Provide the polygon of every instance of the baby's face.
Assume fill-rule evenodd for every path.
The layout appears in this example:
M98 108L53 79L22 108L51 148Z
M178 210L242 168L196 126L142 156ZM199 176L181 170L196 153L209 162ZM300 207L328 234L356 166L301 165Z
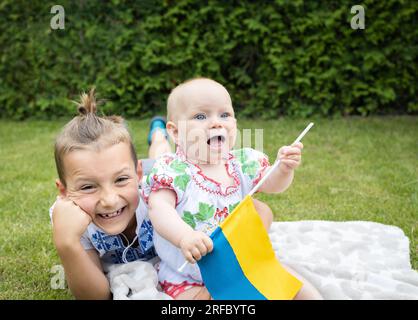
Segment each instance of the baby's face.
M71 152L65 156L64 161L66 184L65 196L68 197L92 217L92 222L109 234L119 234L134 223L134 215L139 203L138 185L139 181L131 155L128 143L119 143L99 151L91 150L76 150Z
M237 129L231 99L228 93L224 87L217 83L202 80L198 80L189 84L182 91L179 100L181 104L176 110L177 126L178 132L177 143L186 154L188 159L202 164L207 163L215 164L227 157L227 153L232 149L235 143Z

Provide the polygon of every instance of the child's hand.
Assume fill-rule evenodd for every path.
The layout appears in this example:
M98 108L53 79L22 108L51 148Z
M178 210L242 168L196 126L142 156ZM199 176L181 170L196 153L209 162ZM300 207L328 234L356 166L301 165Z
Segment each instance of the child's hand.
M280 148L278 152L277 159L281 161L279 165L279 169L286 173L291 171L295 169L300 166L301 162L301 155L303 147L303 143L297 142L299 143L294 144L291 146L284 146Z
M91 222L92 218L72 201L67 198L58 197L54 207L52 216L54 233L54 240L61 244L70 244L80 240L81 237Z
M195 263L199 260L209 252L213 251L213 243L211 239L205 233L198 231L193 230L181 238L180 243L180 248L187 261L191 263Z

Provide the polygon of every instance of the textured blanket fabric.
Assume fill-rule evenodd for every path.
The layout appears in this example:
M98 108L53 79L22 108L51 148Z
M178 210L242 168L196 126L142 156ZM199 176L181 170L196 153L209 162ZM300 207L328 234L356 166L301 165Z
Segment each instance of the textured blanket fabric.
M272 244L277 256L282 263L288 265L309 281L318 289L325 299L418 299L418 272L411 268L409 252L409 240L398 227L363 221L345 222L313 221L299 221L297 222L274 222L269 233ZM157 274L151 263L138 261L116 266L112 266L108 274L114 299L171 299L168 296L158 291Z
M114 300L169 300L172 298L158 290L158 278L156 270L154 268L152 263L141 261L136 261L125 264L119 264L110 266L107 276L109 281Z
M345 222L313 221L300 221L296 222L274 222L269 234L272 244L277 256L281 262L288 265L308 280L318 289L325 299L418 299L418 272L411 269L409 250L409 240L400 228L372 222L361 221Z

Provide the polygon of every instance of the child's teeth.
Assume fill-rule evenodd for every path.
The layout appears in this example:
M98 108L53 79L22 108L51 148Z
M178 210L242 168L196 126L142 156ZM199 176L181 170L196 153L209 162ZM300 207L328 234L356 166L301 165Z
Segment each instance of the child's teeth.
M104 216L106 218L110 218L116 216L120 214L122 210L122 208L112 213L104 214L101 215Z

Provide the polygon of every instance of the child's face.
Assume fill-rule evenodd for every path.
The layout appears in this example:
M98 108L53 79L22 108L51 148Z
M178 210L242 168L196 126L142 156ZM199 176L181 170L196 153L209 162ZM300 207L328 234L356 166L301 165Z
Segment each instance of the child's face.
M138 189L139 179L136 171L134 162L131 157L130 148L127 143L119 143L99 151L91 150L74 150L64 157L64 164L66 181L67 187L59 186L61 195L69 198L91 216L92 222L109 234L118 234L122 232L134 222L135 212L139 202L139 196Z
M225 88L214 82L196 81L196 83L189 84L181 93L179 101L182 105L175 110L178 110L176 125L175 141L186 154L189 160L193 160L199 163L218 163L221 159L225 158L227 154L233 147L235 143L237 127L231 100L229 95Z

